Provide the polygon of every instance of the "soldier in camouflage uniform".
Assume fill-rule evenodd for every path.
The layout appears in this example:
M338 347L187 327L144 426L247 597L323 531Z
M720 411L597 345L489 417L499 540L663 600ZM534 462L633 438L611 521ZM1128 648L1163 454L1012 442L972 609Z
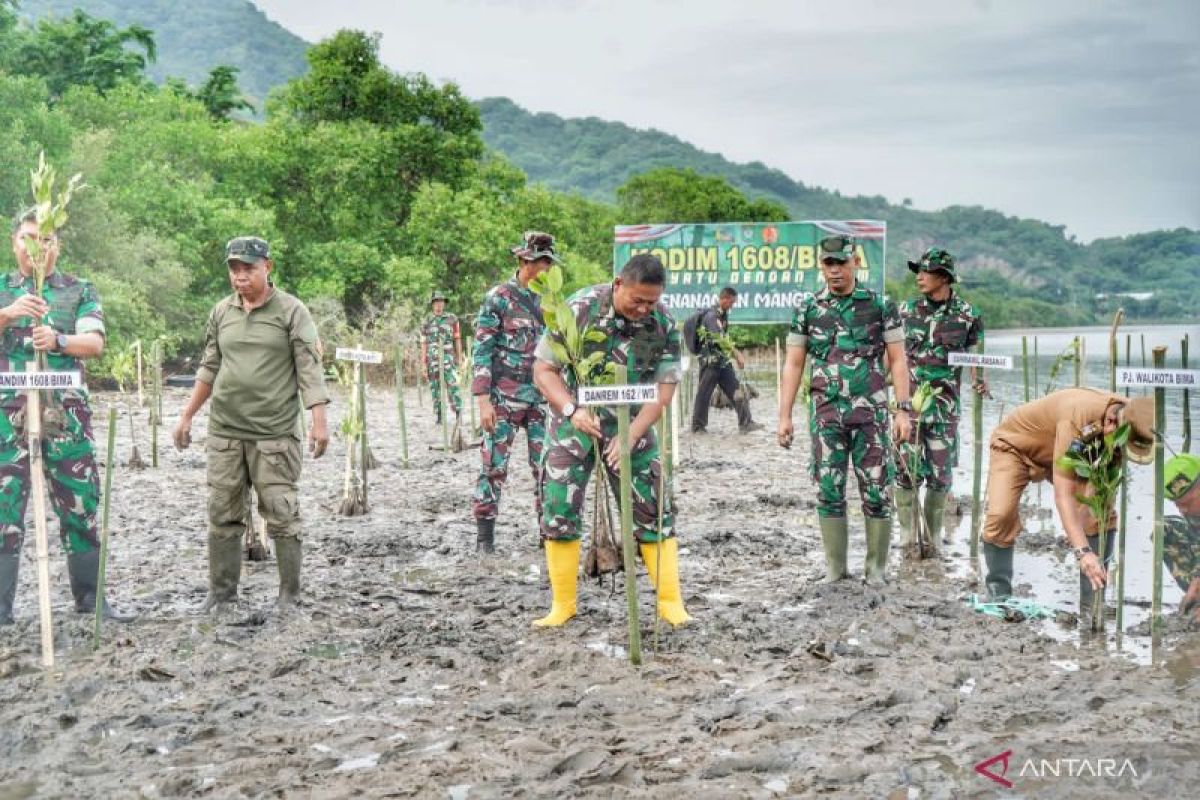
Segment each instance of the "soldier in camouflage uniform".
M1164 518L1164 564L1185 595L1179 606L1179 614L1192 613L1194 622L1200 622L1200 455L1182 454L1169 459L1164 468L1164 487L1166 496L1175 503L1182 516L1169 516Z
M471 392L477 401L483 435L480 448L481 470L472 501L472 509L477 525L477 550L491 553L494 548L494 530L502 488L507 476L511 448L519 429L525 428L529 464L537 487L545 434L544 398L533 382L534 352L544 329L539 297L528 288L531 280L560 260L555 252L553 237L545 233L527 232L521 245L511 248L519 266L512 278L492 289L484 299L476 323ZM540 494L536 506L540 520Z
M462 360L459 320L456 315L445 311L446 295L438 290L431 295L431 315L426 319L421 328L422 359L425 366L433 400L436 421L441 422L442 406L441 379L446 380L446 392L457 416L461 413L461 400L459 391L457 366Z
M665 284L665 270L657 257L647 254L632 257L612 283L581 289L568 300L583 340L582 359L597 351L604 354L601 365L613 363L627 366L629 384L658 384L659 402L634 407L630 428L634 535L656 591L658 616L676 626L689 620L679 588L677 543L673 533L673 512L669 497L664 497L661 536L658 527L659 487L662 465L653 426L669 403L680 377L680 337L672 318L660 301ZM541 479L542 507L541 525L553 595L551 613L535 622L536 626L560 626L576 614L576 579L579 566L581 518L588 481L599 452L613 485L617 485L620 448L615 411L600 406L596 411L576 406L575 392L582 378L586 384L593 376L578 376L567 360L563 337L549 328L538 345L534 376L552 411Z
M49 371L83 371L83 360L99 357L105 345L104 318L98 294L91 283L54 270L58 255L58 237L40 238L34 209L19 214L12 228L12 246L19 269L7 275L0 290L0 328L3 332L0 372L21 372L43 352ZM60 541L67 554L68 572L76 613L95 612L99 556L96 513L99 500L99 479L87 389L43 391L42 454L50 503L60 522ZM27 398L20 391L0 390L0 625L13 624L13 609L31 480L26 424ZM46 277L40 297L34 294L33 266L28 241L36 241L47 257ZM109 618L126 621L130 618L115 614L105 602L103 612Z
M736 302L737 290L727 285L719 292L717 304L705 311L696 328L699 349L697 355L702 368L698 383L691 425L693 433L705 433L708 422L709 408L714 391L719 387L729 398L737 413L739 432L745 434L762 430L763 426L753 421L748 397L738 397L740 383L731 361L735 358L739 368L744 368L744 359L729 340L729 312Z
M960 384L962 368L948 366L948 353L971 350L983 341L983 327L980 313L951 288L956 281L954 257L944 249L930 248L918 262L908 261L909 267L915 274L921 297L907 301L899 309L905 333L905 351L913 388L927 382L937 393L923 412L913 434L920 441L898 442L895 498L899 521L906 534L906 545L913 544L912 515L920 485L925 484L926 490L921 510L930 538L930 546L936 549L940 542L945 507L958 457L958 426L960 415ZM972 368L973 384L977 392L986 393L987 387ZM918 457L912 458L915 447Z
M794 313L787 342L788 348L779 413L779 445L790 448L793 432L791 414L809 352L812 356L810 430L812 451L811 474L819 489L818 511L827 567L826 582L847 578L848 533L845 494L848 467L852 462L858 482L867 532L866 581L874 586L884 583L891 533L891 512L889 491L893 473L888 425L887 387L883 357L886 351L898 403L894 421L898 438L908 439L911 408L902 326L894 303L857 283L854 275L861 262L852 236L829 236L818 244L824 288L804 300Z

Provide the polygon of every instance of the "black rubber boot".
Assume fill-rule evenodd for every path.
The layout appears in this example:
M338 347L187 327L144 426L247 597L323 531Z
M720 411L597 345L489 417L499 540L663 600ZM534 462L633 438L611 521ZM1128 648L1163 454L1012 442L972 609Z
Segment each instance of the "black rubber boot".
M983 548L987 572L985 581L989 598L993 602L1004 600L1010 597L1012 593L1013 563L1013 547L1003 548L984 541Z
M300 591L300 575L302 563L302 541L298 538L290 536L274 538L278 571L280 582L277 605L281 607L289 607L296 604Z
M20 558L19 554L2 554L0 558L0 627L14 624L13 608L18 577Z
M485 553L489 554L494 552L494 538L495 518L476 518L477 528L477 552Z
M80 614L95 614L100 550L92 550L87 552L69 554L67 559L70 584L75 601L75 611ZM102 604L102 617L117 622L130 622L135 618L130 615L122 615L113 610L105 599Z
M238 537L215 537L210 535L208 540L209 594L204 607L205 611L216 609L224 605L236 603L242 563L242 540Z

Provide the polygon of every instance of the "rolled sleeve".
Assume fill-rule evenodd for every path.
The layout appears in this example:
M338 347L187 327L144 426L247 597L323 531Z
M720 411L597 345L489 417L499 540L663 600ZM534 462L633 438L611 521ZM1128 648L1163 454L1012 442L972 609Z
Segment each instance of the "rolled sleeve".
M555 354L551 345L550 339L553 335L548 329L542 336L535 350L535 358L560 368L564 366Z
M655 377L656 383L675 384L680 383L681 375L681 336L678 327L672 321L667 334L664 350L656 371Z
M496 339L501 333L501 319L497 311L493 293L486 297L480 309L476 322L474 338L475 344L473 356L473 374L471 386L471 394L476 396L489 395L492 387L492 363Z
M886 344L890 344L904 341L905 337L903 324L895 302L885 296L882 300L883 328L882 339Z
M807 300L802 304L794 309L786 341L786 345L790 347L807 347L808 337L806 314Z

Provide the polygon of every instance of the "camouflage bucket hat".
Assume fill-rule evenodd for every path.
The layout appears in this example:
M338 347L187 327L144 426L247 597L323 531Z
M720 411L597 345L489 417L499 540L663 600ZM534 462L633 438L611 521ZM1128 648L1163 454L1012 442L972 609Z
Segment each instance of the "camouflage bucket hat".
M833 261L844 263L855 257L856 241L853 236L844 235L840 236L828 236L819 241L819 261L823 263L827 261Z
M510 248L510 252L519 259L525 261L536 261L543 258L547 258L560 265L562 262L555 252L555 240L553 236L546 233L534 231L528 231L523 234L523 243Z
M953 255L947 251L939 248L929 248L921 257L919 261L907 261L910 270L915 273L926 271L934 272L939 271L945 273L951 282L956 282L955 259Z
M430 304L436 301L447 301L447 295L443 291L439 290L434 290L431 295Z
M266 241L257 237L244 236L232 239L226 244L225 257L226 262L234 260L249 264L253 264L260 260L270 258L270 247Z
M1173 501L1179 500L1200 482L1200 456L1189 454L1179 454L1167 461L1164 467L1164 490L1168 498Z

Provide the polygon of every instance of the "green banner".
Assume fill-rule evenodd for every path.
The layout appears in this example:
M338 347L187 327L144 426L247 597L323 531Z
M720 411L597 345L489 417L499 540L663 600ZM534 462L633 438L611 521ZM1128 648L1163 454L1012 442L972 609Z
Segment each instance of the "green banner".
M667 284L662 301L678 321L685 318L695 310L713 305L721 288L730 285L738 291L737 305L731 310L730 321L742 324L787 323L804 293L818 291L823 285L816 257L816 245L824 236L852 234L857 240L861 268L857 275L859 282L879 292L883 292L886 222L856 220L771 223L725 223L616 226L614 241L614 270L619 271L632 256L648 252L658 257L667 269Z

